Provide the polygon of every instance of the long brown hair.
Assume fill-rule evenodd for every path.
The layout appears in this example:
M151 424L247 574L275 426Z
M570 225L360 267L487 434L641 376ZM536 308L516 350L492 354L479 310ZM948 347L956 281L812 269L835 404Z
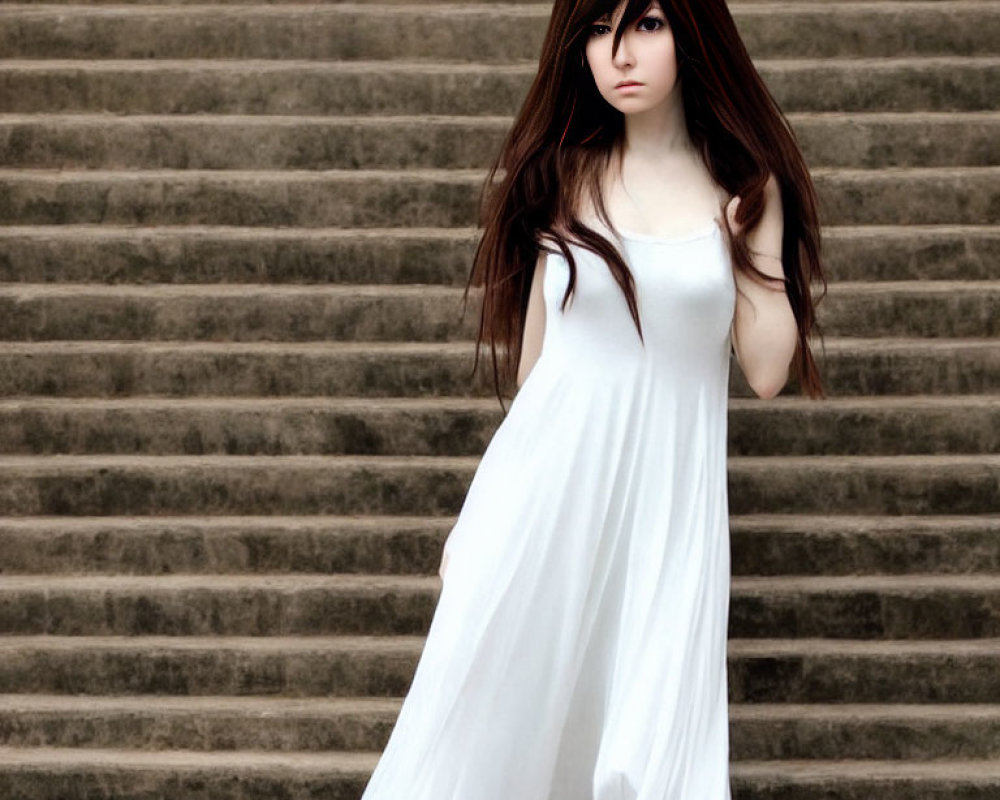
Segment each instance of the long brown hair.
M642 334L632 276L622 256L610 241L578 220L578 200L586 190L601 220L613 231L601 192L601 177L615 152L621 159L625 116L602 98L586 65L585 51L591 24L617 7L619 0L555 0L534 81L487 177L480 196L480 223L485 230L476 248L465 297L472 286L484 286L474 372L478 365L480 344L490 342L495 390L502 405L501 384L515 380L531 284L540 249L555 252L541 237L552 240L568 262L570 277L561 305L563 309L575 285L576 263L568 245L572 242L603 257L623 292L641 340ZM674 36L678 74L688 133L714 180L731 195L741 196L735 219L740 231L734 235L725 212L722 216L735 269L769 278L751 263L746 235L758 225L765 207L764 188L770 171L780 187L784 220L782 251L785 289L797 323L798 337L794 363L801 389L812 397L823 396L821 379L807 340L817 326L811 288L813 280L826 284L820 261L820 234L814 185L790 126L752 63L724 0L659 0ZM629 0L614 36L615 53L625 30L647 10L651 0ZM497 345L506 350L502 369L498 366ZM499 183L495 178L499 169L506 171Z

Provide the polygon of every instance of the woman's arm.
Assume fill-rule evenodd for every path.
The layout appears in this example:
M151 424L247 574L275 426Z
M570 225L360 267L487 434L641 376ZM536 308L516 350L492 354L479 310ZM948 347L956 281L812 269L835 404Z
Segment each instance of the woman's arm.
M543 295L543 286L546 251L540 251L536 264L530 290L522 341L521 351L517 374L517 386L520 387L533 367L541 352L545 326L545 307Z
M732 331L732 341L739 365L752 389L759 397L767 399L776 396L786 384L797 341L797 327L795 318L782 283L770 282L765 286L762 279L750 276L734 269L734 279L738 289ZM746 237L754 265L767 275L784 278L780 256L783 231L783 213L779 187L772 173L765 186L765 209L759 225ZM734 197L727 208L730 224L735 227L733 217L739 199Z

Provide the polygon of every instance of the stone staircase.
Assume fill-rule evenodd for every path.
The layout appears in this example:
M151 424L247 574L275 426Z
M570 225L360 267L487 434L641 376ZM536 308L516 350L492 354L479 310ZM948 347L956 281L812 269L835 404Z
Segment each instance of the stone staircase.
M410 681L438 595L441 546L501 413L485 372L471 376L474 308L462 318L461 297L475 241L475 200L485 169L529 83L550 7L541 5L213 3L174 0L168 4L5 3L0 10L0 705L0 797L21 800L184 798L188 800L356 800L383 747ZM816 403L787 392L769 403L753 399L734 368L731 432L732 590L729 649L734 800L996 800L1000 795L1000 45L1000 0L763 3L740 0L731 7L753 57L799 136L820 192L830 293L819 308L828 343L821 364L832 397Z

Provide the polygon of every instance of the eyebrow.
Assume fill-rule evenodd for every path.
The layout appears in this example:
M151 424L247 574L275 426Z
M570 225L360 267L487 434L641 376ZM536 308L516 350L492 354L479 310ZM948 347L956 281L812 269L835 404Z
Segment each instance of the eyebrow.
M659 2L653 1L641 13L640 20L642 16L647 14L651 11L659 11L665 14ZM612 14L610 11L606 11L600 16L596 18L595 22L605 19L611 20Z

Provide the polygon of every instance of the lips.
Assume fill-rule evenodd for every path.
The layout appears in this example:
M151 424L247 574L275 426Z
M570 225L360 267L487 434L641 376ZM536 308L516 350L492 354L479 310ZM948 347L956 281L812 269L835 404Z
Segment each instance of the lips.
M642 84L636 81L623 81L616 84L616 88L622 88L630 86L641 86Z

